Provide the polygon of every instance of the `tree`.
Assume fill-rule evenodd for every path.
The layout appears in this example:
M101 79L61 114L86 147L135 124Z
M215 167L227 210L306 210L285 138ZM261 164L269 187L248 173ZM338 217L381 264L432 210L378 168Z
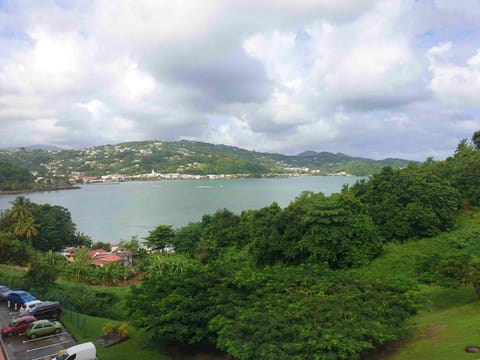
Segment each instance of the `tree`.
M63 270L63 268L66 264L66 260L63 256L55 254L51 251L50 252L38 254L31 263L26 274L26 278L30 286L43 290L46 290L53 285Z
M454 226L459 208L459 193L452 185L448 178L443 178L437 174L437 169L429 164L422 166L411 164L405 169L395 170L390 167L386 167L378 174L374 175L367 181L358 182L349 189L355 197L365 204L369 214L387 240L398 240L403 241L409 239L433 236Z
M92 261L88 249L80 249L75 252L74 257L74 261L67 267L67 271L73 278L76 282L86 281L90 279L93 275L92 274L93 269L92 268Z
M279 261L284 261L284 249L279 230L279 218L282 214L282 210L277 203L273 203L268 207L257 210L251 210L243 212L241 216L241 225L245 228L250 244L249 248L251 253L255 259L256 263L260 265L274 264Z
M19 238L28 240L30 242L35 238L40 235L40 233L35 223L34 218L30 216L31 217L24 217L17 221L14 228L14 234L19 237Z
M76 232L75 236L74 237L74 243L71 245L80 246L85 246L89 248L92 247L93 241L92 237L82 232Z
M197 253L197 248L202 232L202 222L192 222L187 225L181 228L175 233L175 237L171 240L176 253L186 254L192 257Z
M320 193L310 197L308 210L303 219L306 229L304 235L298 244L305 256L307 261L312 262L327 263L330 268L341 268L364 265L382 252L382 245L383 239L366 210L365 206L357 199L350 194L334 194L328 197Z
M148 236L145 239L145 244L153 250L162 250L167 247L172 245L172 241L175 235L175 231L171 225L161 225L149 232Z
M196 248L196 256L204 261L218 257L225 249L233 246L242 247L248 243L248 236L245 232L245 228L240 225L241 217L226 209L221 209L212 214L204 215L201 222L201 235Z
M23 241L18 240L12 233L8 232L4 232L0 231L0 263L16 265L24 265L28 263L30 259L33 255L33 250L30 245L29 245Z
M52 250L57 251L66 245L71 245L75 244L75 240L76 226L72 221L70 212L66 208L59 206L53 206L49 204L37 205L39 204L33 204L33 209L32 213L39 231L39 235L33 239L32 244L34 248L45 251Z
M291 266L278 265L261 268L253 267L247 252L232 248L206 264L187 258L182 271L175 267L166 266L163 273L155 272L138 286L132 287L127 299L128 312L135 326L142 328L154 339L186 344L211 344L238 359L357 359L367 351L398 337L401 333L404 320L416 312L412 288L406 284L385 282L363 278L358 273L334 272L317 265Z
M28 169L20 167L14 164L0 161L0 190L10 190L25 189L33 187L34 182L34 178Z
M95 250L102 249L108 252L112 251L111 250L111 245L112 244L100 241L95 243L91 246L92 251L93 250Z
M12 203L11 201L12 207L8 214L11 219L15 221L20 221L24 219L25 218L32 217L32 212L33 208L31 201L23 196L18 196Z
M480 149L480 130L475 132L474 133L472 137L472 141L475 146L475 147L477 150Z

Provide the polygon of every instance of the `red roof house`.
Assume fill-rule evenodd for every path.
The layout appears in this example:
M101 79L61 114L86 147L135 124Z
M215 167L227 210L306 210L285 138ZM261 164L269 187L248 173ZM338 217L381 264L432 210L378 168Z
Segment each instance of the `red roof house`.
M115 263L119 263L122 262L122 258L116 254L108 252L102 249L95 249L97 250L93 250L89 251L89 255L92 259L92 264L96 266L103 266L107 264Z

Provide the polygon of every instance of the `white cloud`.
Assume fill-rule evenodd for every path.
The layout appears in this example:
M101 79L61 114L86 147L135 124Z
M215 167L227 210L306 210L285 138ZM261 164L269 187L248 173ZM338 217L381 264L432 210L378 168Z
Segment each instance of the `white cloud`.
M427 53L427 57L429 61L429 69L433 75L429 86L434 92L437 97L443 102L462 107L467 107L480 109L480 48L476 54L467 59L464 64L458 65L452 62L451 58L453 50L452 43L448 42L431 48Z
M228 1L119 0L115 1L69 2L68 6L60 7L54 2L22 2L7 11L0 7L0 129L6 143L22 145L40 141L55 144L88 145L151 138L174 140L184 137L276 152L300 152L309 149L335 151L367 156L410 154L420 160L432 154L446 154L458 138L468 137L479 121L478 108L480 53L472 45L480 42L477 6L469 0L471 11L462 2L453 6L445 0L406 1L386 0L302 0Z

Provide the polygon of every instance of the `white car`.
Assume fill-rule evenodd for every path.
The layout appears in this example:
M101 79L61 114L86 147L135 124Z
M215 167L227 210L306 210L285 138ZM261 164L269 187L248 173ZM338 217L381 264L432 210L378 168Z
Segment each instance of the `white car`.
M27 313L36 308L36 306L42 303L42 301L38 300L32 300L34 301L30 301L23 304L20 309L20 314L24 314Z

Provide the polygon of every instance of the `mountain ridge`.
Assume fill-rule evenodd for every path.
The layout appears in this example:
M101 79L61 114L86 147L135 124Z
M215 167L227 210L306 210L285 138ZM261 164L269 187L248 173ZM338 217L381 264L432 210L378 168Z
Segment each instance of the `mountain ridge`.
M296 155L289 155L252 151L233 146L186 140L172 141L149 140L124 142L113 145L109 144L80 149L30 150L25 146L20 150L0 151L0 161L10 162L36 172L43 176L52 175L66 177L73 172L96 176L115 173L130 175L153 172L160 173L181 173L198 175L215 174L246 174L256 176L268 174L304 174L327 175L341 172L355 175L366 176L377 172L384 166L403 167L413 161L401 159L388 159L376 160L352 156L341 153L306 151Z

